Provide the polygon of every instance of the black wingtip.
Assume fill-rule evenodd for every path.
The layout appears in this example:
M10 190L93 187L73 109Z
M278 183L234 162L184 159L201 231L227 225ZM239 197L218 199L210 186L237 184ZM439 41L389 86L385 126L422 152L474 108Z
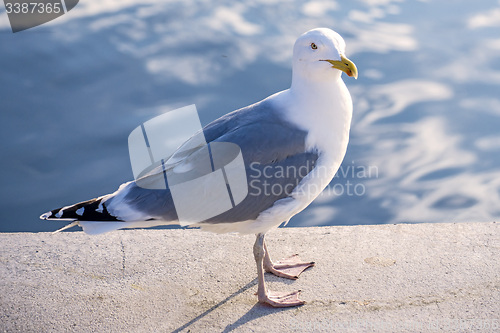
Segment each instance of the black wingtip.
M48 212L47 212L41 215L39 218L43 220L47 220L53 215L52 212L52 211Z
M67 220L90 221L121 221L108 212L104 203L101 203L102 197L78 203L74 205L64 207L47 212L41 215L39 219L46 220Z

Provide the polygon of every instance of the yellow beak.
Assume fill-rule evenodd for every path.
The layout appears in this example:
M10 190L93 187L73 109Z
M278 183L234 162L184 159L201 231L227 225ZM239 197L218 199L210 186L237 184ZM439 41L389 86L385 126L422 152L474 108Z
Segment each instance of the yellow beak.
M354 77L356 80L358 76L358 73L356 65L350 60L342 55L341 54L341 59L340 61L334 60L322 60L329 62L332 66L332 67L340 70L344 72L349 76Z

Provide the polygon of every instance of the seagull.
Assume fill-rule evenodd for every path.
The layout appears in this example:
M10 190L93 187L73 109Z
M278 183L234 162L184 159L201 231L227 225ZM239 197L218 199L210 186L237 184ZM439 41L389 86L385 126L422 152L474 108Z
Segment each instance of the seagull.
M345 42L339 34L328 28L316 28L301 35L295 42L293 49L292 81L289 89L276 93L256 103L234 111L214 121L203 128L203 133L208 144L227 142L235 144L241 149L248 182L248 194L242 201L225 212L202 221L193 222L188 225L217 233L235 232L256 235L253 252L257 268L258 283L257 294L259 303L264 303L274 307L291 307L306 304L299 297L299 291L281 293L268 290L263 276L266 271L282 278L297 279L305 269L314 266L315 262L303 262L295 255L273 264L264 239L266 232L288 222L292 217L306 208L324 189L330 182L339 168L347 150L353 106L350 94L341 77L342 72L357 79L357 69L354 63L345 56ZM116 192L50 211L39 217L45 220L60 219L72 222L58 231L78 225L88 234L97 234L124 228L140 228L180 223L170 189L150 189L141 187L136 180L121 185ZM197 163L197 149L193 149L156 174L164 172L168 175L177 169ZM156 173L144 175L146 181ZM193 202L193 209L199 209Z

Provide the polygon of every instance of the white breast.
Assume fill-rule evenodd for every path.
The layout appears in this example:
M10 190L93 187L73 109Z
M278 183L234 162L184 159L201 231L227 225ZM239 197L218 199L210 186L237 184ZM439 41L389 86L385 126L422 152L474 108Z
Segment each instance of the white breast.
M279 200L270 208L261 213L256 220L252 220L234 223L211 225L200 225L205 229L216 232L228 232L235 231L245 234L265 232L285 222L308 206L324 189L331 181L338 169L346 153L349 136L349 132L352 115L352 101L349 93L343 82L339 80L334 86L328 86L322 91L313 88L310 96L302 91L300 95L295 95L293 91L289 89L276 94L269 98L280 110L284 110L283 116L288 121L307 132L306 151L317 151L319 155L315 168L304 178L294 190L290 197Z
M306 176L292 193L293 202L287 202L287 208L276 205L271 208L276 210L276 214L285 217L289 214L287 220L308 206L324 189L330 183L341 164L346 153L352 116L352 99L345 85L341 79L331 85L315 87L308 89L302 89L298 95L293 90L287 90L274 97L276 103L281 104L279 109L286 110L285 118L298 127L308 132L306 140L306 150L319 152L319 156L314 169Z

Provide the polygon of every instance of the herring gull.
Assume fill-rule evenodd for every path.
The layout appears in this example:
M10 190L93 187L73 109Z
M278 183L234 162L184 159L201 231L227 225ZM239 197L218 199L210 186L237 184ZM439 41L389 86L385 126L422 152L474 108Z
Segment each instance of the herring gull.
M257 235L253 250L257 266L258 282L257 301L276 307L286 307L302 305L304 301L299 298L299 291L280 293L267 290L263 271L294 280L307 268L313 266L315 262L303 262L295 255L277 263L271 261L264 238L266 232L278 226L306 208L331 181L341 164L347 149L352 113L352 99L341 77L342 72L357 79L357 68L345 55L345 42L339 34L327 28L318 28L306 32L297 39L293 48L293 74L290 88L272 95L261 101L232 112L214 121L203 128L203 133L208 144L227 142L238 145L243 156L249 188L248 195L239 203L223 213L205 220L187 224L218 233L234 232ZM86 233L95 234L125 228L138 228L179 223L170 189L149 189L138 186L137 180L122 184L116 192L83 202L50 211L42 215L41 219L65 219L73 222L66 227L80 225ZM196 149L176 162L174 166L196 163L197 154ZM175 166L160 171L168 174L174 172ZM291 169L302 172L276 172ZM282 191L265 191L270 188ZM155 175L145 175L146 180ZM193 203L193 209L205 209L197 207Z

